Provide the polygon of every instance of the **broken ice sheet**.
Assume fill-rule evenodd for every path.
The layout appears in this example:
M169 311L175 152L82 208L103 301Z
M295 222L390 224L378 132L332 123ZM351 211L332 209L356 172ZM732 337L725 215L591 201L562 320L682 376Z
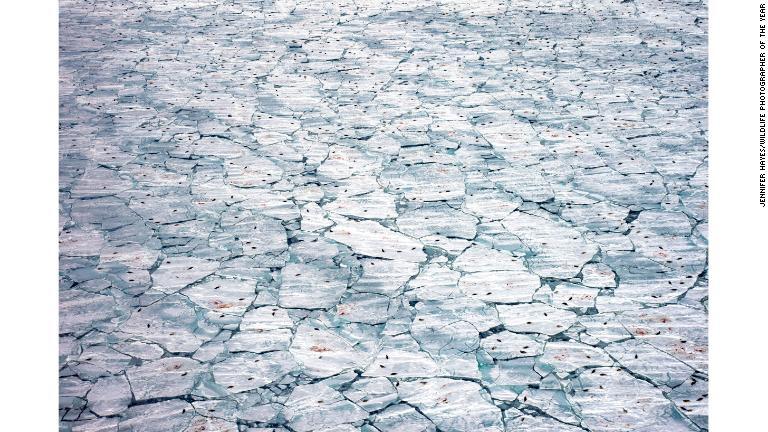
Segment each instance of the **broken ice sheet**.
M434 305L420 307L411 327L411 333L422 351L427 352L430 356L448 375L475 378L479 375L476 358L473 352L477 349L480 341L478 330L470 322L462 321L460 315L451 313Z
M439 300L443 299L454 298L460 295L458 283L461 273L438 264L430 264L423 267L418 275L410 280L407 285L412 289L412 295L419 300Z
M542 431L707 430L707 318L708 314L706 60L706 5L699 2L644 1L622 2L354 2L89 2L73 0L60 3L59 199L60 413L61 431L487 431L518 430Z
M323 206L324 210L340 214L346 216L351 216L368 219L387 219L397 217L398 214L395 208L395 196L378 190L367 194L352 196L342 196Z
M280 221L247 211L228 210L222 216L220 223L223 232L239 244L243 254L250 256L269 254L276 255L288 248L285 230Z
M462 173L455 166L436 164L424 164L405 168L397 172L383 173L382 177L386 179L388 188L397 193L403 193L406 199L414 201L443 201L462 197L466 191Z
M527 302L531 301L534 293L540 286L539 277L529 272L519 263L516 269L508 271L480 272L467 274L460 279L459 288L467 295L474 296L478 299L488 302L499 303L506 303Z
M569 373L578 369L590 366L609 366L614 363L610 356L601 349L592 347L588 345L575 342L548 342L544 348L543 355L537 359L536 369L543 375L553 372L564 377Z
M394 308L389 297L382 295L367 293L361 293L359 294L350 294L347 298L343 299L337 307L336 313L341 319L356 322L371 324L381 324L386 322L390 315L390 307Z
M396 389L388 379L382 377L370 379L362 379L355 382L351 385L350 389L344 392L345 397L370 412L377 411L388 406L397 400L397 393Z
M544 178L539 170L531 167L526 167L514 165L510 167L494 173L492 180L502 186L505 191L513 193L526 201L541 202L554 198L554 193L548 181Z
M481 345L486 352L496 359L502 359L502 360L520 357L527 357L540 355L543 351L544 343L533 336L525 334L514 333L509 331L503 331L503 332L490 335L482 339Z
M627 373L617 368L604 367L584 370L574 381L574 394L568 398L580 409L584 425L591 430L621 430L629 425L634 428L650 430L681 431L691 430L686 421L676 414L672 402L663 395L661 390L642 380L635 379Z
M188 358L180 357L168 357L154 361L147 362L139 366L127 370L127 377L136 400L142 400L175 397L185 395L190 392L202 370L199 362Z
M279 294L279 303L282 307L311 309L324 308L329 308L337 304L347 287L347 273L341 270L320 269L310 265L300 264L289 264L281 271L282 281Z
M557 285L551 290L547 287L543 287L535 293L535 299L549 304L558 308L571 310L584 313L595 307L596 300L600 293L600 290L575 284L565 282Z
M585 286L592 287L602 288L604 287L611 288L616 286L615 274L609 266L601 263L596 263L594 264L586 264L582 269L582 282Z
M417 342L409 335L383 338L381 348L362 374L367 377L395 377L399 378L420 377L429 377L438 375L440 370L437 364L427 352L422 351Z
M515 409L510 409L507 412L506 422L508 429L512 426L513 430L525 430L531 432L547 432L556 430L563 432L572 432L585 431L579 426L571 425L564 423L556 418L546 417L535 415L529 415Z
M518 211L509 216L502 221L504 228L521 239L535 253L528 260L531 270L543 277L566 278L577 275L584 264L592 259L598 250L597 246L589 243L582 237L582 233L561 221L549 216L523 213Z
M181 293L189 298L198 305L217 313L224 313L229 314L242 315L250 304L255 299L256 293L256 288L253 281L222 278L214 278L184 289Z
M121 413L129 406L132 401L132 391L125 376L115 376L102 378L97 381L88 393L89 407L95 414L102 416L109 416Z
M372 221L362 221L358 222L344 219L340 219L335 226L331 228L326 236L331 239L347 245L354 251L364 256L375 257L413 262L420 262L426 260L426 255L422 252L423 245L415 239L392 230Z
M231 393L239 393L255 389L279 380L295 369L297 365L290 354L280 351L262 354L248 353L235 354L211 367L214 382Z
M524 406L540 410L547 413L553 418L563 423L574 425L579 423L579 419L574 411L574 409L566 398L565 392L559 389L544 389L530 388L523 391L517 399L522 402Z
M385 430L395 432L408 432L412 431L427 432L435 432L435 426L430 420L420 413L414 408L406 404L392 405L375 415L374 420L374 425L380 430Z
M440 235L451 238L458 238L471 239L475 237L476 233L476 229L477 219L462 212L445 205L437 205L435 206L427 206L417 209L403 212L397 219L397 225L400 231L407 235L417 238L424 237L430 235Z
M196 332L198 321L197 315L191 305L181 295L171 295L160 301L143 308L137 308L125 322L119 326L118 331L128 336L156 343L171 352L192 352L213 335L207 335Z
M176 292L190 284L199 280L213 273L219 266L218 262L191 257L170 257L165 259L159 268L152 273L153 287L158 290L167 293Z
M67 290L60 293L60 312L62 316L59 330L61 334L73 333L77 335L85 333L89 331L101 321L114 317L116 313L115 309L116 303L113 297L108 295L93 294L77 290Z
M576 322L578 318L576 314L572 312L555 308L551 306L539 303L529 303L531 304L508 305L499 305L497 309L499 313L499 318L507 329L515 332L528 333L539 333L549 335L554 335L563 332Z
M305 322L298 326L290 347L290 352L293 356L303 367L306 374L313 377L328 377L353 368L362 366L364 358L362 354L355 348L354 343L318 322Z
M517 399L521 390L528 386L534 385L539 382L542 378L533 368L535 360L532 358L519 358L515 359L496 361L490 364L484 364L482 370L482 379L493 399L504 401L513 401Z
M338 427L345 424L355 423L368 417L368 413L357 405L345 399L342 394L322 383L299 386L295 388L286 402L285 415L290 425L294 430L303 432L328 427Z
M120 420L120 428L127 430L147 432L157 432L173 430L182 430L188 426L194 414L194 410L188 402L176 399L153 403L133 406L127 410Z
M458 432L467 430L504 431L501 418L501 411L493 405L487 392L476 383L467 381L442 378L429 379L403 382L398 388L398 394L402 400L417 408L441 430Z
M248 351L256 353L287 349L293 336L292 330L293 322L286 310L275 306L265 306L247 311L240 323L239 329L226 344L230 352Z
M658 385L665 385L671 388L676 387L691 376L695 370L673 356L646 343L633 339L619 343L614 343L606 347L606 351L622 365L632 372L645 377Z
M464 203L464 207L468 213L473 214L479 217L491 220L498 220L502 219L518 208L522 202L522 199L508 193L498 190L493 189L489 190L482 190L467 194Z
M375 157L368 156L356 149L344 146L332 146L329 151L328 157L320 166L317 171L319 176L334 180L340 180L345 179L355 174L366 173L370 170L378 166L377 162Z
M353 285L353 289L357 291L392 296L413 276L419 271L419 267L417 263L378 259L364 259L360 261L363 274Z

